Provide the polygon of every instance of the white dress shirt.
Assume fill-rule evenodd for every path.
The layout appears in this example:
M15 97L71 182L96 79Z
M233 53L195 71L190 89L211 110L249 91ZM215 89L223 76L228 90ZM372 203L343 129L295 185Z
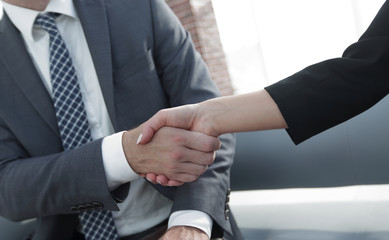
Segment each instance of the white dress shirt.
M120 211L113 213L115 224L120 236L125 236L143 231L159 223L168 217L172 206L172 202L152 187L144 178L140 178L130 167L125 157L122 146L122 133L115 133L108 113L100 87L95 69L82 27L72 1L64 0L51 0L44 12L56 12L62 14L56 20L58 29L62 33L69 32L73 34L61 34L67 46L76 70L93 140L104 137L102 148L103 162L106 174L108 186L112 190L124 183L131 182L130 193L123 203L118 204ZM50 78L49 47L49 36L46 31L34 25L34 21L40 12L19 7L3 2L4 9L11 20L21 33L30 54L47 90L51 93L52 87ZM169 219L169 227L183 225L196 227L203 230L210 236L213 222L208 215L200 211L189 210L174 212Z

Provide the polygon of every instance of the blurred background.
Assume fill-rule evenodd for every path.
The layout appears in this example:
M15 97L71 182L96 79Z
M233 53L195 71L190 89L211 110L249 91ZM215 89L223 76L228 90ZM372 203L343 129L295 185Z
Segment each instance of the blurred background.
M341 56L346 47L357 40L368 26L383 3L384 0L269 0L212 0L221 40L226 57L234 88L236 93L250 92L280 80L311 64L327 59Z
M261 89L265 86L278 81L311 64L327 59L341 56L346 47L357 40L368 26L385 0L269 0L165 0L180 19L186 29L190 31L197 48L207 62L214 79L218 84L224 94L243 93ZM228 86L227 80L232 82L233 91L227 90ZM223 66L224 62L224 57L227 66ZM227 67L226 73L223 67Z

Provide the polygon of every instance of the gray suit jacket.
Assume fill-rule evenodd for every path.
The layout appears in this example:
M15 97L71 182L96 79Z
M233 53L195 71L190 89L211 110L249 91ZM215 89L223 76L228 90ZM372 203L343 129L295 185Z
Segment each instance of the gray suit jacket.
M0 214L12 220L39 218L39 223L34 239L69 239L77 224L77 213L81 211L101 208L118 211L117 203L127 195L129 184L124 185L113 193L108 190L101 157L101 139L70 151L63 151L52 102L33 64L18 30L13 25L5 14L0 24ZM160 109L205 100L219 95L217 89L211 80L205 65L194 49L188 33L184 31L175 16L162 0L74 0L90 49L110 117L116 131L130 129L145 121ZM193 209L208 213L214 220L213 236L226 236L229 240L231 232L236 232L234 240L240 237L232 218L228 218L228 204L229 170L232 164L234 139L233 135L224 135L222 139L222 148L218 153L215 162L198 181L176 188L155 187L175 202L172 211Z

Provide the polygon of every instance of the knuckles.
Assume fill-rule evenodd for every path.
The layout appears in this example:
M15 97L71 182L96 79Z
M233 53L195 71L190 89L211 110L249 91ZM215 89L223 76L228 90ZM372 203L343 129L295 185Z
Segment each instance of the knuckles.
M172 161L173 159L173 162L177 162L182 159L183 155L184 155L182 151L178 150L173 150L169 152L169 156Z
M185 141L185 137L181 135L176 134L172 136L171 139L174 144L180 145L184 143Z
M185 181L186 182L192 182L197 180L198 178L198 176L196 175L187 175Z

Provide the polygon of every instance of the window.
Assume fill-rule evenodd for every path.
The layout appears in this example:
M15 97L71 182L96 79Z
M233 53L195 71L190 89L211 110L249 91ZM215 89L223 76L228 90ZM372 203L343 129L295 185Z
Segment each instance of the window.
M327 59L341 56L346 47L357 40L372 20L385 0L318 0L314 1L308 0L242 0L238 1L232 0L212 0L221 38L226 55L230 73L236 93L242 93L260 89L270 84L280 80L294 73L311 64Z

